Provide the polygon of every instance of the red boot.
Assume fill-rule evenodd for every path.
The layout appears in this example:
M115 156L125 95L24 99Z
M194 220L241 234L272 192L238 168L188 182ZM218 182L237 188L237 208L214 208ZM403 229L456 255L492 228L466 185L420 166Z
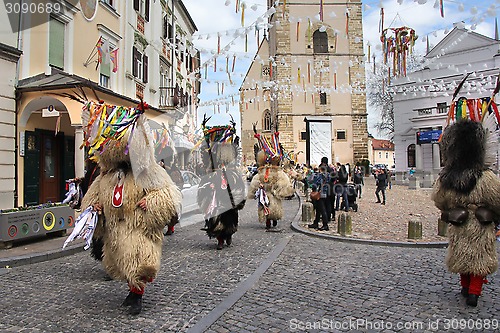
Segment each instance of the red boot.
M217 237L218 242L217 249L218 250L222 250L224 245L224 238L223 238L219 236L220 237Z
M174 232L174 226L168 226L167 233L166 231L165 235L172 235Z

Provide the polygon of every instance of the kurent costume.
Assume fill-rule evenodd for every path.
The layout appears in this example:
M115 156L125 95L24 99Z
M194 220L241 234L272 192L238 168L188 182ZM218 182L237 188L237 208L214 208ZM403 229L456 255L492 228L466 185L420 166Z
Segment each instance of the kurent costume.
M262 135L255 133L258 142L254 147L256 160L258 167L258 173L252 179L249 190L248 198L257 199L258 203L258 210L259 222L266 223L266 230L271 230L272 227L276 227L278 222L283 216L282 199L292 196L295 191L287 174L285 173L280 165L283 155L283 150L279 143L279 133L275 132L270 139L267 138Z
M101 173L90 186L82 201L82 209L93 207L102 212L99 216L93 237L95 247L102 246L102 262L110 277L127 281L130 291L122 305L130 306L130 314L139 314L142 308L142 296L147 282L152 282L160 267L163 235L162 231L166 224L175 224L177 220L177 212L181 198L180 192L162 167L156 163L153 150L153 143L150 129L144 114L145 104L141 103L138 108L127 108L87 102L81 115L85 131L86 146L90 148L89 153L97 158Z
M204 139L200 146L202 153L204 165L210 166L208 173L201 178L197 195L197 200L200 208L205 217L206 225L204 229L210 238L216 238L218 241L217 250L223 249L224 243L228 246L232 244L232 235L237 231L238 223L238 213L245 205L246 190L239 167L239 138L236 134L235 124L232 120L230 125L208 127L207 123L210 118L205 118L202 124L204 133Z
M498 139L495 129L496 124L492 113L472 120L457 117L457 121L445 129L441 141L441 150L444 166L435 184L432 198L436 205L442 212L441 219L449 223L448 231L449 243L446 264L450 272L460 274L462 290L462 295L467 298L466 303L470 306L477 306L477 302L482 290L482 286L486 276L496 271L498 267L498 261L495 243L495 223L498 223L500 214L500 180L490 168L496 163Z

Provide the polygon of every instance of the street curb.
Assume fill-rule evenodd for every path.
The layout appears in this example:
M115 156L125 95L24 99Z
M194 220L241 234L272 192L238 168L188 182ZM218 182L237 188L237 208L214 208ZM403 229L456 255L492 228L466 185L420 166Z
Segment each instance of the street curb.
M302 210L302 200L301 196L297 194L299 198L299 212L292 222L291 225L291 229L297 232L302 233L309 236L326 239L329 239L340 242L348 242L358 244L368 245L383 246L397 247L416 248L445 248L448 246L448 242L400 242L392 241L374 240L370 240L355 238L346 237L331 235L323 234L307 230L299 226L297 217Z
M79 244L75 245L69 246L67 248L63 249L52 250L44 252L27 255L16 256L8 258L0 259L0 267L17 267L52 260L82 252L84 251L83 244Z

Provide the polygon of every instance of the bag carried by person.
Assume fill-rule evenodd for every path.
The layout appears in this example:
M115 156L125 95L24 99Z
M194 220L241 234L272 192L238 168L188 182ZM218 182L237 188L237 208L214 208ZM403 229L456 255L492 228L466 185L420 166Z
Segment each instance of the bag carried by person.
M321 197L321 192L317 191L314 191L310 193L310 198L312 201L316 201L320 199Z

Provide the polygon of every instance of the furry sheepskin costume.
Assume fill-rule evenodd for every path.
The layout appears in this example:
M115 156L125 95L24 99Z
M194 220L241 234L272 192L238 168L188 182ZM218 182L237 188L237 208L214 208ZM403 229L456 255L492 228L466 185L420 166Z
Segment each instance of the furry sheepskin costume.
M144 114L138 117L132 136L129 141L130 129L118 140L110 140L100 152L96 152L101 173L94 181L88 190L82 202L82 208L93 206L101 208L102 212L99 218L93 237L97 244L102 244L102 262L107 272L112 278L128 281L130 292L123 304L131 306L130 313L138 314L142 307L142 296L146 284L155 278L160 267L163 235L162 231L166 224L175 224L177 220L177 211L181 198L180 192L162 167L155 162L150 132Z
M462 293L467 299L467 305L476 306L478 297L481 293L484 277L496 271L498 267L498 261L495 240L495 223L499 222L500 210L500 180L488 167L486 149L488 133L480 123L467 120L461 120L446 128L444 132L441 144L441 149L444 165L439 177L435 184L432 198L442 213L441 219L450 223L448 228L449 242L446 264L450 272L459 273L461 277Z
M259 165L258 172L253 178L250 185L248 196L249 199L258 199L258 210L259 222L266 222L266 230L277 226L277 222L282 219L283 215L282 200L293 195L295 191L288 176L279 165L280 159L276 157L272 158L266 158L266 155L262 149L256 155L257 164Z
M206 227L205 229L209 238L216 238L218 241L217 250L223 249L224 243L228 246L232 244L232 235L237 231L238 223L238 211L244 208L246 200L246 188L242 176L238 166L239 154L239 139L235 134L234 122L232 126L222 127L215 131L212 131L209 136L210 129L205 128L205 136L206 140L202 146L203 158L203 164L211 166L211 170L201 179L197 195L197 199L199 206L205 217ZM204 128L208 119L204 119Z

